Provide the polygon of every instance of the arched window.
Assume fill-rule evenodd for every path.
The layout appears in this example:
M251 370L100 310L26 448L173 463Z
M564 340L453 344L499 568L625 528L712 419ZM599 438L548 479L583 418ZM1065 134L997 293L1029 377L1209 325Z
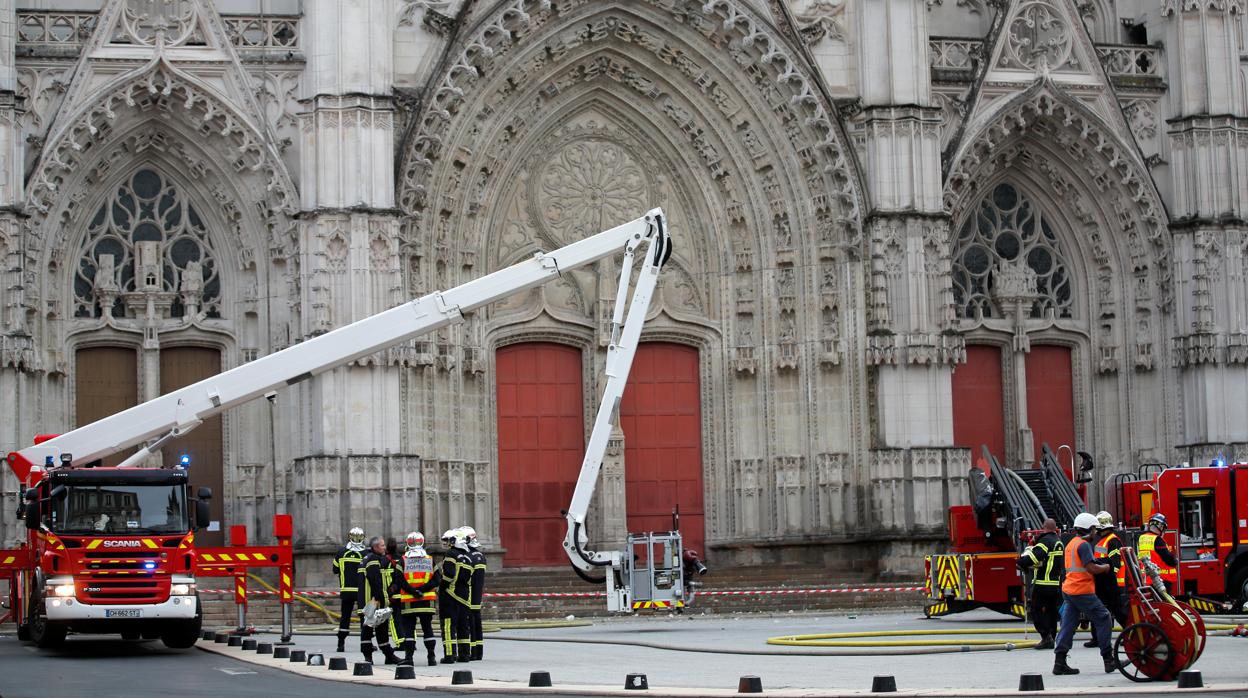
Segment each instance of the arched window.
M118 187L114 194L101 206L90 224L74 281L75 317L93 318L108 314L118 318L143 314L148 298L154 298L162 317L182 317L190 309L214 317L220 317L221 283L205 224L197 212L172 182L150 169L141 169Z
M1037 206L1011 184L1001 183L983 199L974 214L963 224L955 244L953 276L954 299L960 315L967 318L1002 316L997 300L996 278L1005 266L1019 267L1023 261L1034 276L1036 301L1031 306L1029 316L1038 319L1051 309L1057 317L1072 317L1072 287L1067 264L1057 237Z

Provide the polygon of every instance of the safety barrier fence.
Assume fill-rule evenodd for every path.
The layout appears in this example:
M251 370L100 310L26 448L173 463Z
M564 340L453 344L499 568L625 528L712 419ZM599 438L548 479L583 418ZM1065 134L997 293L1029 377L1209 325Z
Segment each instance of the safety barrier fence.
M784 589L712 590L698 590L697 596L737 596L825 594L852 593L893 593L922 592L925 588L921 585L907 585L905 586L890 586ZM605 592L507 592L492 593L488 592L483 595L488 598L589 598L605 596ZM294 591L292 595L310 597L336 597L340 593L336 591ZM245 590L246 595L275 595L279 592L263 590ZM201 589L200 593L237 593L235 589Z

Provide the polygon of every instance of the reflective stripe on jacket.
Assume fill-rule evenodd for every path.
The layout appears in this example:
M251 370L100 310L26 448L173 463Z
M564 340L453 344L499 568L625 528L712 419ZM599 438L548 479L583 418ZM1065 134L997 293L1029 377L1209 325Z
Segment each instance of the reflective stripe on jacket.
M1079 549L1085 542L1081 537L1076 536L1070 540L1065 549L1065 579L1062 585L1062 591L1066 594L1073 596L1095 594L1095 584L1092 574L1088 572L1079 557Z
M1121 587L1125 586L1125 569L1121 557L1121 541L1115 533L1110 532L1099 540L1094 548L1094 556L1098 559L1106 559L1115 571L1117 586ZM1119 545L1112 545L1115 541Z

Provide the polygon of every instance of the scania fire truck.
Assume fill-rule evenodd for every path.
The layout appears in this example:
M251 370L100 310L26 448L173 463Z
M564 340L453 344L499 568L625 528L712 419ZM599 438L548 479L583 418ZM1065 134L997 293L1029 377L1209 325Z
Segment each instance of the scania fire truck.
M642 217L446 291L435 292L60 435L37 437L33 446L8 454L7 461L24 489L27 540L18 549L0 550L0 578L10 577L9 609L22 637L45 647L61 643L69 631L162 639L169 647L190 647L199 636L202 613L195 586L196 551L193 532L207 524L209 491L201 487L192 498L183 468L150 467L162 445L225 410L419 336L462 321L465 315L512 295L539 286L566 272L624 252L607 360L608 388L586 455L578 493L592 490L612 426L618 422L618 406L658 277L672 250L662 210L655 208ZM584 551L586 494L574 501L568 521L576 523L566 544L582 565L611 565L618 584L612 609L630 611L634 556L618 553L605 557ZM685 594L679 570L668 564L685 560L678 531L659 533L662 552L651 565L643 599ZM94 467L102 458L140 445L139 449L115 467Z

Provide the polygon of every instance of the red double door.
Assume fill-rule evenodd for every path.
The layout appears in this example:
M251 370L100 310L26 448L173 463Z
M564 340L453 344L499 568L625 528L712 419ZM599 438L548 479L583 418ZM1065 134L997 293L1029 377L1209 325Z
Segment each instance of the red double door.
M496 355L501 543L507 551L503 564L510 567L563 565L568 561L561 545L566 529L561 511L569 505L584 454L586 434L582 355L578 349L553 343L524 343L501 348ZM689 547L702 551L704 532L698 355L697 349L669 343L644 343L638 348L621 408L621 426L625 435L625 463L628 530L633 531L670 530L672 510L679 508L681 530Z
M981 446L986 444L994 456L1004 464L1006 426L1004 415L1004 406L1003 357L999 346L973 345L967 347L967 363L956 366L953 378L954 445L972 449L974 462L981 458ZM1071 351L1066 347L1047 345L1033 345L1025 360L1025 374L1028 422L1033 432L1033 462L1039 460L1042 444L1047 443L1055 450L1062 444L1074 446L1074 406Z

